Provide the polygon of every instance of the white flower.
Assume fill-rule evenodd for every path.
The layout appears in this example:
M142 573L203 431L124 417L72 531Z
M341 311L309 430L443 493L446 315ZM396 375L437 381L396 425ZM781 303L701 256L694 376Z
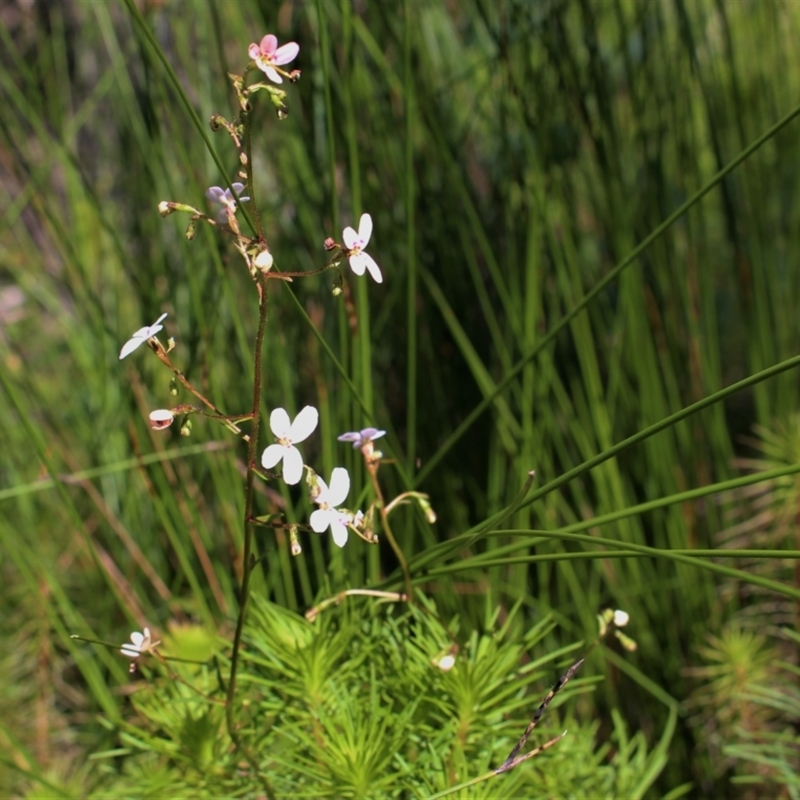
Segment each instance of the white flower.
M350 225L343 230L343 239L347 249L347 254L352 271L360 277L367 270L377 283L382 283L382 274L380 268L371 256L363 252L370 240L373 226L371 216L367 213L363 213L360 219L358 233Z
M149 414L149 418L151 426L154 430L162 430L168 428L174 420L174 416L173 412L167 409L158 409L153 411Z
M144 327L136 331L128 341L123 346L120 352L119 359L121 360L134 351L142 344L154 336L163 329L163 325L159 324L169 315L164 313L150 326Z
M318 410L311 406L305 406L291 423L287 412L282 408L274 409L270 416L270 427L278 442L266 448L262 455L261 462L264 469L271 469L276 466L279 461L283 458L283 476L286 483L292 485L297 484L302 477L303 461L301 454L294 444L303 441L316 429L318 421Z
M370 427L357 432L348 432L343 434L338 437L338 441L347 442L352 442L355 449L361 448L366 444L385 435L385 431Z
M143 654L150 652L156 645L161 643L157 641L152 643L149 628L145 627L142 633L135 631L130 634L131 643L124 643L121 648L120 652L124 655L130 658L136 658Z
M247 202L251 198L247 196L240 196L244 188L244 184L236 182L231 185L236 194L236 198L233 195L230 188L223 190L221 187L215 186L210 187L205 193L207 198L213 202L222 206L221 210L218 213L216 219L219 224L226 224L228 219L228 209L235 213L237 206L237 202Z
M622 610L615 610L613 614L613 621L615 626L619 628L627 625L630 618L628 613Z
M329 488L321 478L317 478L319 492L314 500L320 507L311 514L310 523L313 530L318 533L322 533L330 526L334 541L339 547L343 547L348 538L347 525L353 521L353 515L349 512L335 508L344 502L349 492L350 484L350 477L348 471L344 468L338 467L333 469Z
M438 662L434 662L437 667L443 672L447 672L451 670L455 664L456 659L454 655L448 653L440 658Z

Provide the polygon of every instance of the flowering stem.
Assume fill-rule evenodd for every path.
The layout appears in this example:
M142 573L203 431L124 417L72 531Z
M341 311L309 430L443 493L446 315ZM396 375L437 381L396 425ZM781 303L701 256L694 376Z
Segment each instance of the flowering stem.
M184 387L207 407L215 413L223 422L228 429L240 436L246 441L250 442L250 437L246 434L209 400L197 390L178 368L174 366L165 349L158 339L150 340L155 341L157 346L153 348L159 359L169 368ZM239 419L247 419L251 415L244 415Z
M409 604L414 605L412 580L407 561L392 532L388 519L388 514L377 476L377 472L380 465L380 458L367 457L365 461L378 501L378 506L382 524L382 528L399 562L404 577L405 591Z
M253 180L252 153L251 146L251 125L246 123L244 126L244 146L246 159L245 166L247 181L246 185L249 189L251 198L250 208L254 218L256 234L262 241L264 238L263 227L258 207L255 198L255 190Z
M242 745L235 723L234 712L237 673L241 648L241 644L249 596L249 582L256 561L252 558L253 538L253 529L252 512L254 500L255 464L260 423L260 402L262 383L262 348L266 327L268 304L267 280L261 274L259 288L259 320L254 349L254 381L251 431L248 446L244 524L243 570L240 597L240 605L232 649L230 673L226 698L226 726L232 741L243 754L259 777L268 797L273 800L276 796L267 779L261 774L255 761Z

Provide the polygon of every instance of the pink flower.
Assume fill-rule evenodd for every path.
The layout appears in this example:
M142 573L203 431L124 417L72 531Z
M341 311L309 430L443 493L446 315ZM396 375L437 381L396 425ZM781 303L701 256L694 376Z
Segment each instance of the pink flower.
M378 265L371 256L363 252L370 240L373 226L371 216L367 213L363 213L360 219L358 233L350 225L343 230L343 239L347 250L346 254L352 270L356 275L362 276L366 269L377 283L382 283L382 274Z
M269 34L262 38L260 44L252 43L248 49L248 56L255 61L258 68L264 72L271 81L279 84L284 81L278 72L274 67L286 64L294 60L299 52L299 45L294 42L290 42L278 47L278 41L276 36Z

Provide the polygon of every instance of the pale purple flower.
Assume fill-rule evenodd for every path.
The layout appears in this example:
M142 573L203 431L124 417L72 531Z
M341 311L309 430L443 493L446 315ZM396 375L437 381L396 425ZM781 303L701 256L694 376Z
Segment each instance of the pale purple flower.
M136 331L128 341L123 346L120 352L119 359L121 360L134 351L142 344L154 336L163 329L163 325L159 324L167 317L167 313L163 313L152 325L144 327Z
M141 633L137 631L132 632L130 636L131 642L123 644L120 651L122 654L130 658L136 658L143 654L150 652L156 646L161 642L152 642L149 628L145 627Z
M299 451L293 444L304 441L316 428L318 421L318 410L311 406L305 406L291 423L287 412L282 408L274 409L270 416L270 427L278 442L266 448L262 455L261 462L264 469L271 469L276 466L279 461L283 458L283 476L286 483L292 485L299 483L302 476L303 466L303 460Z
M371 216L367 213L363 213L360 219L358 233L350 225L343 230L343 239L347 249L346 253L352 270L356 275L362 276L366 269L377 283L382 283L382 274L380 268L371 256L363 252L370 240L373 226Z
M330 487L320 478L316 478L319 491L313 501L320 507L311 514L310 523L313 530L317 533L321 533L330 528L335 544L340 547L344 546L348 538L347 525L353 521L353 515L349 512L335 508L344 502L349 492L350 484L350 477L348 471L344 468L338 467L333 469L331 476Z
M258 68L265 73L270 80L279 84L283 82L282 77L274 67L286 64L294 60L299 52L299 45L294 42L290 42L278 47L278 41L276 36L269 34L263 37L260 44L254 43L250 44L248 51L249 57L255 61Z
M240 196L244 188L244 184L236 182L231 184L236 196L233 195L230 188L223 190L221 187L213 186L208 189L205 194L207 198L213 203L223 206L217 214L216 219L219 224L226 224L228 220L228 209L235 213L237 206L237 202L246 202L250 200L250 196Z
M381 430L371 427L369 427L356 432L347 432L337 437L338 441L347 442L352 442L355 450L361 448L366 444L385 435L386 431Z

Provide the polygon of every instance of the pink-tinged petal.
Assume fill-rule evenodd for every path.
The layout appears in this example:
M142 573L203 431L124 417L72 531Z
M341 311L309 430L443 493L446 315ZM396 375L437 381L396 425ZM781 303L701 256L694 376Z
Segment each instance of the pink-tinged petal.
M317 427L319 415L317 409L311 406L307 405L300 411L291 425L289 436L290 440L295 443L301 442L310 436Z
M250 43L248 50L248 56L254 60L258 58L261 54L259 45L255 43Z
M259 65L259 67L267 76L271 81L278 84L282 84L283 80L279 73L271 66L265 66Z
M232 187L236 195L240 195L244 188L244 184L240 182L233 182Z
M337 437L337 440L343 442L348 442L359 443L361 438L361 432L347 432Z
M370 214L364 212L360 219L358 235L359 233L359 238L363 240L362 248L366 248L370 240L373 228L373 222Z
M262 465L265 469L271 469L276 466L279 461L283 458L286 450L282 445L274 444L266 448L262 455L261 461Z
M341 548L346 544L348 537L348 530L346 526L339 515L337 515L336 519L330 521L330 528L335 544Z
M123 359L138 348L146 339L142 337L134 336L123 345L119 355L119 360Z
M364 273L368 264L367 260L368 256L364 253L360 253L349 257L350 266L354 274L361 277Z
M346 500L350 487L350 477L347 469L338 467L333 469L331 477L330 490L330 496L327 502L332 506L339 506Z
M217 186L213 186L206 190L205 196L213 202L220 203L225 194L225 190Z
M285 451L283 461L283 477L285 482L289 485L295 485L300 482L303 472L303 459L298 449L293 446L289 446Z
M310 523L313 530L318 533L323 533L329 526L330 522L329 518L330 514L329 510L317 509L310 515Z
M348 226L343 230L343 238L346 248L349 250L353 249L355 245L359 238L358 234L352 227Z
M281 408L276 408L271 412L270 419L270 427L274 435L281 440L289 437L291 426L291 421L285 409Z
M260 49L262 54L272 57L276 50L278 41L276 36L272 34L267 34L262 39L260 43Z
M290 42L283 45L276 50L273 57L273 62L277 65L284 65L294 60L297 56L299 52L299 45L294 42Z
M372 277L378 284L382 283L382 274L380 268L372 257L366 253L362 253L359 258L363 259L367 269Z

